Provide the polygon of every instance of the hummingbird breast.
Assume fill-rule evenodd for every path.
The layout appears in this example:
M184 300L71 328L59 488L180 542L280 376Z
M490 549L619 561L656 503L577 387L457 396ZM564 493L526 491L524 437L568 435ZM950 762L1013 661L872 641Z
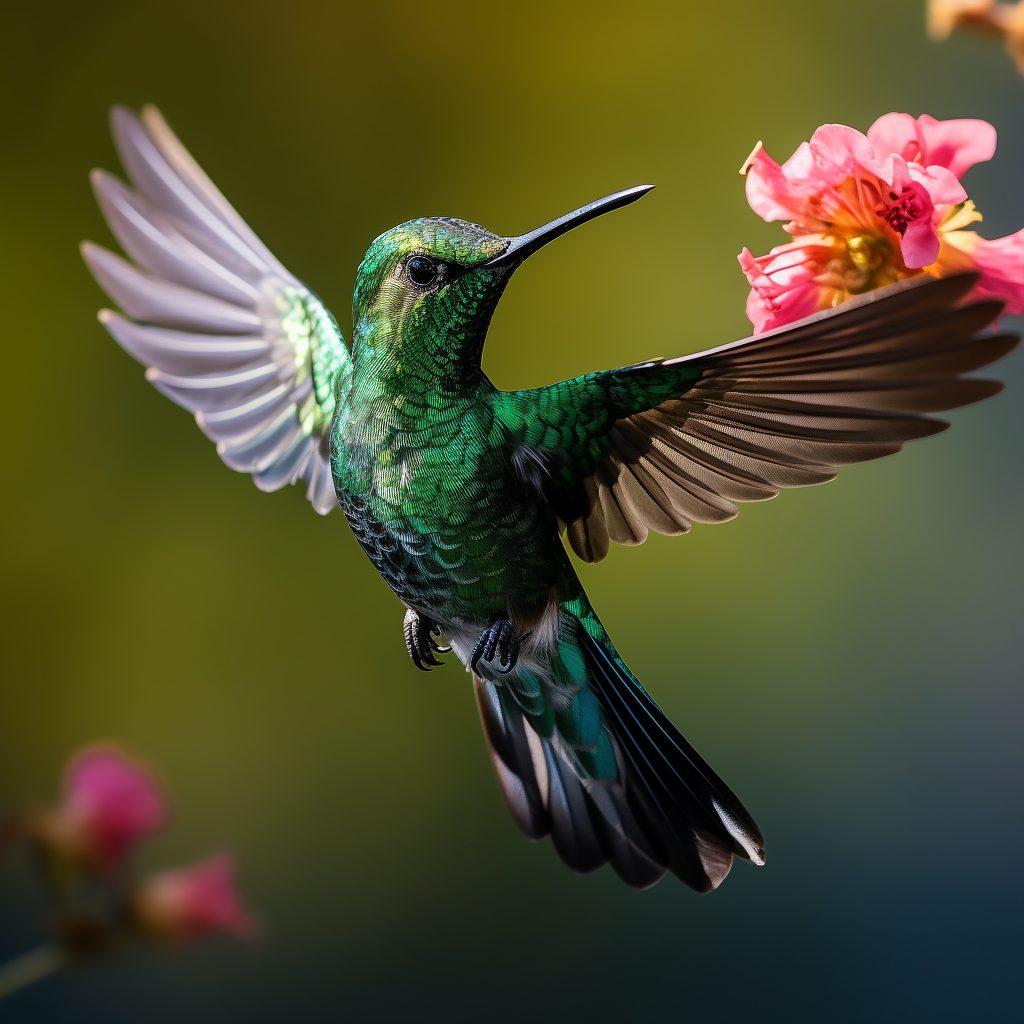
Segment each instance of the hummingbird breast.
M332 466L339 501L354 534L381 575L403 602L444 625L482 628L498 617L509 617L526 627L542 616L558 587L565 557L552 513L515 471L506 437L494 418L489 396L484 393L468 397L402 396L377 395L365 402L353 402L337 417L332 438Z

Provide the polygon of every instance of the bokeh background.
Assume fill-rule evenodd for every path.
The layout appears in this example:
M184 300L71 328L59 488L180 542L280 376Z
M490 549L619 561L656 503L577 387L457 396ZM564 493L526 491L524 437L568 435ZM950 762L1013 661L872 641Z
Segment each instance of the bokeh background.
M466 676L454 665L421 677L404 656L398 602L375 576L337 515L320 521L295 490L266 497L224 467L186 414L160 397L93 319L102 297L78 260L79 239L110 241L86 185L91 166L117 167L105 121L109 104L157 102L200 162L285 264L320 292L347 328L353 272L368 242L382 229L415 215L450 213L514 234L615 188L652 180L661 187L642 203L562 239L518 274L494 321L485 367L501 387L526 386L654 355L684 353L745 334L745 285L734 259L742 244L763 252L783 236L748 211L737 171L758 138L780 159L826 120L862 127L887 110L989 118L1001 132L997 159L967 177L991 238L1024 224L1024 86L997 45L981 39L925 40L922 4L884 0L825 6L818 0L585 4L162 2L98 1L7 11L0 67L4 461L0 809L51 799L68 753L105 736L158 766L176 803L175 826L145 854L146 865L173 865L222 847L238 853L245 891L269 927L256 946L217 943L176 955L144 951L42 984L0 1009L4 1022L511 1020L1010 1020L1019 1006L1022 898L1020 611L1024 359L1017 353L997 370L1010 386L999 398L954 414L955 428L890 460L847 469L838 482L746 508L735 523L623 550L580 572L622 652L674 719L753 810L768 839L768 867L740 865L718 893L700 898L670 880L643 894L625 889L609 871L578 878L514 830L490 773ZM0 865L0 958L15 954L46 934L26 857Z

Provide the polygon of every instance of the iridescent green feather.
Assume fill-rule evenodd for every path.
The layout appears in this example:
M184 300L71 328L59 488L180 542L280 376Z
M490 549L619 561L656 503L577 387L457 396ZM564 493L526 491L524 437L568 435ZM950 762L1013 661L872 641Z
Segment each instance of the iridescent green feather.
M328 430L334 415L338 399L350 373L351 361L340 330L334 317L317 297L302 286L286 286L276 297L281 326L293 350L296 384L311 378L313 390L310 398L299 411L302 428L308 435L320 435Z

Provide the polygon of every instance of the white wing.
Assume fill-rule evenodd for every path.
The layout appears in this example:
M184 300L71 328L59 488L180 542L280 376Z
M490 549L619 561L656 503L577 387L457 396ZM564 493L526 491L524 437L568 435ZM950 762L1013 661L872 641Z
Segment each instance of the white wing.
M344 401L352 364L341 333L327 308L269 252L192 159L155 108L147 106L139 117L122 107L112 110L112 131L130 186L101 171L93 171L92 183L107 224L133 263L89 242L82 245L83 256L95 278L124 314L101 310L100 321L127 352L147 367L146 377L171 400L191 411L227 466L252 475L259 489L270 491L302 481L315 511L325 515L337 505L328 458L330 426L336 404Z

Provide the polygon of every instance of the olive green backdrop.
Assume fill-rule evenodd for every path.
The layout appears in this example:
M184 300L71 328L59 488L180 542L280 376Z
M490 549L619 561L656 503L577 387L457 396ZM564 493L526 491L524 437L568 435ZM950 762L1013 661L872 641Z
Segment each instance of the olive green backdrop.
M79 239L109 240L86 184L90 166L116 167L105 119L109 104L157 102L200 162L280 259L326 299L346 331L354 267L376 233L413 215L451 214L515 234L595 197L643 181L660 185L647 200L560 240L518 274L495 318L485 366L500 386L515 387L723 342L746 333L738 249L765 250L783 236L748 211L737 171L758 138L780 159L826 120L864 127L886 110L990 118L1001 132L998 159L967 178L992 237L1023 225L1024 85L995 44L970 38L929 44L919 3L882 1L604 4L97 2L6 13L0 65L3 154L0 169L4 467L0 808L51 797L65 756L85 742L108 736L159 767L175 800L176 824L144 857L153 866L182 862L223 846L238 853L245 891L269 927L260 945L213 944L180 954L140 953L51 981L0 1010L3 1021L207 1022L433 1020L851 1021L1009 1019L1020 989L1023 699L1019 677L1024 360L1017 354L997 369L1011 387L998 399L953 414L955 429L886 461L848 469L837 483L746 508L735 522L613 553L581 574L622 652L679 725L749 805L768 838L767 867L739 864L720 892L700 898L670 880L643 894L626 890L609 871L578 878L516 832L490 775L466 675L453 663L427 677L413 671L402 648L399 605L361 555L339 514L320 521L296 491L267 496L224 468L188 416L158 395L94 320L102 296L78 261ZM0 868L0 957L44 936L27 862Z

